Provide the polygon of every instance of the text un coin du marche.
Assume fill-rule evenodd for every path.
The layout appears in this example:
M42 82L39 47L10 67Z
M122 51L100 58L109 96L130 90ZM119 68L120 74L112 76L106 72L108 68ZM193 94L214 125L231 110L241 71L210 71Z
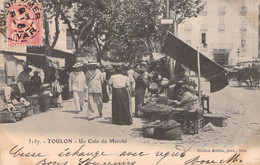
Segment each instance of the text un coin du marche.
M108 139L87 139L81 138L77 139L69 138L49 138L45 140L33 139L28 139L28 143L31 144L39 145L42 144L69 144L76 143L83 144L87 143L90 144L107 143L127 143L127 139L114 139L116 138Z

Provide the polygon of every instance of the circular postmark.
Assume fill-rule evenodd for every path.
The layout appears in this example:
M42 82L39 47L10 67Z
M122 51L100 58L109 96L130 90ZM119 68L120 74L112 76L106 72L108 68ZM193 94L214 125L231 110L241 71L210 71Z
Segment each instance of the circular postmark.
M15 45L40 45L41 43L41 6L42 5L34 3L29 2L25 3L12 3L6 4L7 14L7 20L8 24L7 28L8 34L8 42L10 46Z

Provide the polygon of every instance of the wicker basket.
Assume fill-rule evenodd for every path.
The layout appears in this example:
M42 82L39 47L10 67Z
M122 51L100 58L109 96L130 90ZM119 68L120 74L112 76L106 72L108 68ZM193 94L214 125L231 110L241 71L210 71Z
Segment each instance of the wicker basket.
M16 110L10 111L4 111L6 110L0 112L0 122L15 122L23 119L23 113L20 111L14 111Z
M143 113L143 117L151 121L162 120L167 120L168 118L172 113L173 109L172 110L168 109L170 110L166 110L150 109L152 108L148 109L146 108L148 107L140 107L140 111Z

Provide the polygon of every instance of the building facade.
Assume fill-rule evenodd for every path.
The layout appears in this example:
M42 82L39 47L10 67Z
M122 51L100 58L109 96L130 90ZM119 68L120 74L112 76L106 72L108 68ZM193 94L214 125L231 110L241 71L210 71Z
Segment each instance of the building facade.
M258 9L259 0L207 0L206 5L204 9L200 15L196 18L186 19L183 23L178 26L178 37L188 44L194 47L199 47L201 53L223 66L230 65L235 65L239 62L244 61L251 60L259 58L258 51L259 47L258 40L258 23L259 7Z

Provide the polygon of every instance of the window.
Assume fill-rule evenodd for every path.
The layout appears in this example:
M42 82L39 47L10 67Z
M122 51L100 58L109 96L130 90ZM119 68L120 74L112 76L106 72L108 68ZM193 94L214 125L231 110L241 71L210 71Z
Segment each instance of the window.
M74 49L74 45L70 31L67 29L66 32L67 35L66 40L67 49L70 50Z
M208 29L208 25L206 24L202 24L200 28L201 28L201 31L207 31Z
M192 29L192 25L190 24L185 24L184 26L184 30L187 31L191 31Z
M245 16L247 13L247 7L245 6L241 6L240 13L240 15Z
M202 16L207 16L208 12L208 6L206 5L201 13Z
M242 23L240 25L240 32L244 32L247 31L247 27L246 24Z
M220 16L224 16L226 13L226 6L219 6L218 13Z
M190 45L191 44L191 40L190 39L186 39L186 43Z
M201 36L201 42L203 45L204 46L208 45L206 43L206 33L202 33Z
M241 32L241 39L240 48L241 52L245 52L246 50L247 45L246 34L244 31L242 34Z
M219 24L218 27L218 32L224 32L225 30L225 24Z
M245 0L241 0L241 5L240 14L243 16L245 16L247 12L247 9Z

